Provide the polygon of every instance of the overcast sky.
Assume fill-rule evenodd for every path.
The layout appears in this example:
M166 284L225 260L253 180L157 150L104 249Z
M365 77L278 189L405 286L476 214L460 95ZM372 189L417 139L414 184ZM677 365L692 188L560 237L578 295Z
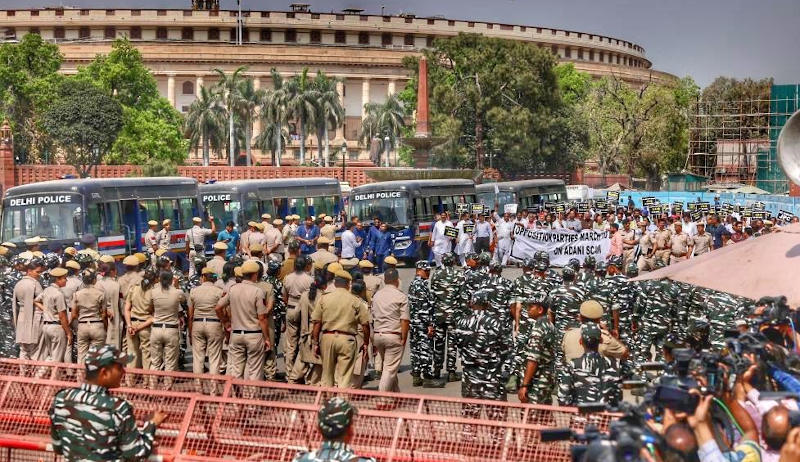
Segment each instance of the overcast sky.
M412 13L418 16L443 15L449 18L493 21L507 23L561 28L616 37L634 42L644 47L655 68L680 76L691 75L701 85L706 85L719 75L756 78L773 77L777 83L800 83L800 0L387 0L375 1L353 0L307 0L313 11L328 12L346 7L360 7L370 13L379 14L383 5L387 14ZM0 9L40 7L61 5L103 8L131 8L135 5L141 8L185 8L191 0L0 0ZM243 8L257 10L287 10L291 0L244 0ZM235 8L236 0L222 0L222 8Z

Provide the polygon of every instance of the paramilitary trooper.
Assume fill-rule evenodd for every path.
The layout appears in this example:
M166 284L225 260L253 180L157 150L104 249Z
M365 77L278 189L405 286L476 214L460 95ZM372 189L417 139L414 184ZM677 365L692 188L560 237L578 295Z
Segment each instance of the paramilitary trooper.
M529 340L526 352L526 364L525 371L518 394L520 401L548 405L552 404L552 395L555 390L555 379L556 353L559 349L558 337L555 328L548 318L548 307L543 298L529 298L524 301L531 321Z
M434 296L435 303L433 349L434 357L432 374L434 378L439 378L445 358L445 343L447 347L447 363L448 381L456 381L460 379L456 371L457 350L456 343L452 331L457 315L465 304L464 295L464 280L463 273L455 265L456 258L451 252L443 255L442 260L443 266L436 271L431 277L431 290Z
M433 356L431 339L434 333L434 326L433 322L434 306L433 297L428 284L430 273L430 265L427 261L421 260L416 263L416 277L411 281L408 291L408 298L410 317L410 354L412 369L412 386L422 386L425 380L432 381L431 372ZM440 385L444 386L444 382L440 381Z

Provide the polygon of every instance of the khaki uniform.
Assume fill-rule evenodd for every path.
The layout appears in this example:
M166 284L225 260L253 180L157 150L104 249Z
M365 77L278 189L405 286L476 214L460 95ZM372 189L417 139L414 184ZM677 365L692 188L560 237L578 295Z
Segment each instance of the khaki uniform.
M143 272L139 271L135 271L131 272L127 272L121 276L117 279L120 289L120 296L122 297L123 301L132 287L140 284L143 278ZM123 307L124 310L124 304Z
M43 341L40 353L40 359L44 361L62 362L67 348L67 334L61 324L60 320L59 313L66 313L67 309L66 302L60 289L57 285L53 284L43 290L43 292L35 299L42 303L44 307L42 314L42 319Z
M368 300L371 301L375 293L384 287L384 281L382 277L377 276L373 274L369 274L364 276L364 282L366 287L367 297Z
M285 330L285 345L284 356L287 372L291 370L296 360L298 345L300 338L300 312L297 306L300 299L303 293L307 292L313 282L313 278L308 274L304 272L294 272L286 276L283 282L283 297L287 299Z
M332 242L336 241L335 240L336 227L331 224L326 224L320 228L320 237L324 237L328 238Z
M151 257L154 255L156 246L158 246L157 232L150 228L145 234L144 239L144 245L148 253Z
M670 241L670 249L671 253L670 258L670 265L679 262L688 258L688 252L689 248L693 243L692 238L682 231L680 234L673 234Z
M379 390L386 392L400 392L397 376L405 345L402 340L401 326L403 321L410 321L408 302L408 297L393 285L388 285L375 293L372 302L372 315L374 334L374 343L382 362L382 369Z
M106 306L107 305L104 291L91 284L79 290L75 294L73 300L73 305L77 310L78 327L77 334L78 364L84 364L84 358L90 347L95 346L99 347L106 343L106 331L104 319Z
M323 249L319 249L310 255L310 257L315 264L323 265L339 261L338 260L338 257L334 254L327 250Z
M654 256L661 259L665 264L669 264L669 257L671 253L671 241L672 235L668 229L656 230L652 235L652 240L655 249Z
M251 232L249 229L240 234L239 246L241 253L249 255L249 247L248 243Z
M259 245L264 246L266 238L265 234L259 231L250 232L248 238L248 249L254 245L258 244Z
M215 307L223 295L223 290L210 282L205 282L199 286L192 289L189 298L189 305L193 312L191 337L192 345L193 373L198 374L204 373L204 361L207 355L209 364L209 373L213 375L219 374L222 356L222 349L224 338L223 327L216 314Z
M708 233L704 232L702 235L700 234L695 235L692 239L694 246L693 255L698 256L704 254L712 250L713 246L713 240L712 236Z
M220 256L215 256L210 260L208 261L207 266L212 269L219 279L222 277L223 271L224 266L227 262L225 258Z
M189 245L189 253L188 258L191 263L197 254L195 247L196 245L204 246L206 237L213 234L211 229L202 227L198 225L195 225L186 232L186 239ZM189 264L189 277L194 276L195 270L195 264Z
M580 357L586 352L580 343L581 333L581 328L577 327L566 331L562 340L562 348L564 352L564 358L566 362ZM598 350L601 355L620 359L624 356L626 349L624 345L615 338L605 329L601 329L601 343Z
M169 250L171 243L171 232L165 229L161 229L156 235L156 240L158 247L158 249Z
M268 254L270 258L282 261L284 257L284 248L282 236L281 231L275 227L271 227L265 234L266 239L265 246L265 253L272 247L277 245L274 251L273 251Z
M337 288L330 293L323 295L319 302L315 306L311 317L313 322L320 322L322 329L320 339L321 356L323 361L321 386L336 386L340 388L346 388L350 386L355 360L357 326L369 323L369 313L365 304L357 297L344 288Z
M151 363L151 369L156 370L177 371L179 366L179 352L180 342L179 315L181 303L185 302L185 293L171 285L165 290L160 284L153 287L151 294L154 321L151 327L150 345Z
M120 350L122 347L122 340L124 336L122 331L124 326L123 319L123 314L120 308L120 285L115 278L107 277L98 277L96 287L104 292L106 305L106 310L112 314L107 323L107 332L106 343L114 346Z
M126 296L126 303L131 302L130 317L132 327L138 327L147 321L153 315L152 290L143 291L140 283L130 288ZM128 353L134 356L133 367L139 368L150 369L151 363L151 353L150 348L151 326L141 330L134 335L127 334Z
M622 229L618 231L621 235L623 242L623 269L627 267L627 266L633 259L636 244L627 244L623 241L636 241L636 235L635 231L631 228L628 232Z
M279 275L279 280L283 282L286 276L290 274L294 271L294 267L295 257L287 257L283 262Z
M317 385L321 382L322 366L322 361L321 356L317 355L313 344L311 316L315 303L319 301L323 295L334 291L332 286L322 291L317 293L314 301L310 301L310 291L304 292L297 305L300 315L300 331L299 354L289 374L287 374L287 381L290 383L301 383L301 381L308 385Z
M274 288L271 283L264 281L259 281L256 285L262 289L267 296L265 303L267 310L267 316L266 318L268 327L267 331L271 347L265 348L264 359L264 380L275 380L277 372L277 345L275 345L275 331L274 318L271 311L274 307ZM262 265L266 272L266 265Z
M42 312L34 307L34 301L43 291L41 284L36 280L26 275L14 286L12 303L13 311L13 316L16 333L15 340L20 349L20 359L31 360L39 360L41 356L41 346L42 324Z
M81 288L83 284L81 279L77 276L68 276L65 286L60 289L64 295L66 301L71 310L71 306L74 294ZM69 314L70 319L71 321L71 314Z
M268 295L262 288L246 280L241 283L232 285L228 293L220 299L219 306L230 307L231 319L231 327L226 374L238 378L244 378L250 380L263 380L263 375L265 348L265 338L259 320L259 316L266 315L267 311L265 301Z

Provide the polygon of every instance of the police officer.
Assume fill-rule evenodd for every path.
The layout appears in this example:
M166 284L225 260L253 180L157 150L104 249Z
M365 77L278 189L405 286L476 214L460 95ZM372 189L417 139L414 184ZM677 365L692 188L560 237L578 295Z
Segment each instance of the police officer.
M705 224L701 222L702 223L697 223L697 234L692 237L693 249L694 256L699 256L713 250L713 237L705 231Z
M282 232L283 220L279 219L274 219L272 225L266 232L265 253L271 261L272 260L282 262L284 257L284 248Z
M424 260L416 262L416 274L408 289L408 299L410 322L410 352L412 385L416 387L422 386L424 381L431 379L432 352L431 341L434 331L433 320L434 306L433 297L428 284L430 273L430 264Z
M14 322L16 333L16 342L19 346L19 358L27 360L40 360L40 344L42 312L34 307L34 300L43 290L39 280L42 266L35 260L27 264L25 276L19 280L14 287L12 299Z
M120 299L120 285L116 278L116 267L113 257L104 254L100 259L96 287L104 292L106 304L107 334L106 343L113 345L119 349L122 347L122 339L124 335L123 328L123 314L121 310Z
M150 369L150 345L151 325L153 321L153 307L151 291L152 287L156 282L157 274L154 270L148 270L143 276L139 283L131 287L128 291L125 298L125 317L128 328L127 339L128 353L134 357L134 367L139 368Z
M396 269L389 269L384 272L385 287L375 293L372 302L372 318L374 333L374 343L381 360L382 366L379 390L385 391L399 392L397 374L409 333L410 319L408 297L399 290L399 276Z
M179 349L180 345L179 314L182 304L186 300L184 292L175 287L175 281L172 273L168 271L162 271L159 275L159 283L153 287L151 294L153 309L153 322L151 326L150 346L151 352L151 369L156 370L177 371L179 366Z
M560 405L574 406L581 403L593 402L602 402L614 406L621 400L620 377L617 360L600 354L598 350L602 335L599 326L593 323L587 323L581 329L581 336L580 341L585 351L583 355L567 362L566 373L561 375L562 379L559 385L558 400Z
M641 314L641 324L637 333L635 358L639 364L650 361L652 347L656 346L657 360L661 359L662 346L667 334L671 331L675 312L674 307L678 296L673 285L666 280L649 280L642 286L637 300L638 310ZM663 261L659 259L655 261L656 269L665 266Z
M98 347L106 343L106 318L107 304L104 291L95 287L96 273L90 270L85 270L82 274L83 287L74 294L72 305L72 320L77 319L78 324L77 335L78 363L83 363L88 349L92 346Z
M356 353L364 354L369 345L370 331L369 320L369 312L365 303L349 292L349 287L352 276L343 270L338 270L335 274L334 284L336 288L333 292L323 295L314 308L311 317L313 324L312 337L322 359L322 374L321 385L326 386L336 386L340 388L350 387ZM356 336L358 329L358 325L362 325L364 342L361 353L356 351Z
M216 274L218 278L222 278L223 268L227 260L226 256L228 249L228 244L219 241L213 244L213 251L214 255L212 259L207 262L207 266Z
M228 354L227 374L236 378L244 378L250 380L263 380L265 356L266 350L271 348L268 317L273 304L272 293L267 293L257 284L261 267L256 261L248 260L241 264L242 282L231 286L227 294L222 297L216 307L217 316L231 329ZM225 308L230 307L230 318L226 313Z
M602 307L596 300L587 300L581 304L579 318L580 326L584 326L591 323L596 324L600 327L602 335L602 341L599 347L599 351L602 355L617 358L626 358L629 352L627 348L615 338L610 333L601 323L604 315ZM564 357L567 362L582 355L584 351L580 338L581 327L571 328L563 334L562 347L564 353Z
M166 251L170 250L171 240L171 219L164 219L162 222L162 229L156 234L157 248L154 250L158 250L160 249Z
M222 349L224 338L223 327L216 313L215 309L223 294L223 290L214 284L216 273L211 267L202 268L203 283L199 286L192 289L188 298L189 322L189 334L192 340L192 365L194 374L202 374L204 370L204 361L207 356L209 365L209 374L215 375L219 374L222 356Z
M284 359L286 366L287 377L290 375L295 363L298 351L298 343L300 339L301 321L298 306L299 301L301 297L311 286L315 279L308 273L311 263L311 259L305 255L299 255L295 261L294 272L286 276L283 282L283 290L282 299L286 306L285 326L285 342Z
M72 343L73 339L67 316L67 308L65 300L60 288L66 284L66 277L67 271L63 268L57 267L49 271L51 283L36 299L37 306L42 312L42 317L44 342L40 354L40 359L56 362L62 362L68 345Z
M156 229L158 226L158 222L155 220L151 220L147 222L149 228L144 237L144 246L150 257L154 259L154 253L159 248Z
M380 277L374 274L374 264L368 260L361 260L358 265L364 277L364 281L366 285L366 289L368 300L371 300L374 294L384 286L384 280Z
M294 458L292 462L332 462L336 461L357 462L375 462L374 458L358 457L349 445L355 433L352 424L353 420L357 413L355 408L347 401L340 397L329 398L318 413L318 427L324 439L320 448L315 451L302 451Z
M670 240L670 265L680 261L688 259L693 252L693 239L682 230L682 223L678 221L673 222L674 232Z
M338 260L338 257L333 253L328 250L330 245L333 241L324 236L320 236L317 241L317 248L316 252L312 253L310 256L313 262L322 265L339 261Z
M433 379L439 379L442 367L445 361L445 345L447 350L447 358L446 369L448 373L447 381L457 381L461 378L456 371L457 349L455 339L451 331L454 325L456 312L460 310L464 303L464 275L455 265L455 256L451 253L445 253L441 258L443 265L431 277L431 290L434 296L435 309L434 316L434 330L433 345L434 357L432 371ZM425 384L429 386L438 385L439 382L432 381Z
M79 388L63 389L56 394L49 413L52 424L51 431L54 452L63 456L67 460L132 460L147 459L153 448L156 428L168 417L159 408L143 426L138 428L132 405L118 396L110 394L109 389L118 388L124 375L124 367L132 358L109 345L90 348L86 355L86 380Z
M324 225L320 229L320 237L325 237L331 241L335 241L335 235L336 229L333 223L333 217L329 216L325 216L323 219Z
M216 232L216 224L213 216L209 215L209 220L211 228L205 228L201 226L203 221L200 217L193 217L193 226L186 232L187 254L190 261L198 254L202 255L204 251L206 238ZM194 276L194 270L193 266L190 266L189 276Z
M529 401L538 404L552 405L552 397L555 381L556 353L558 349L558 336L555 328L548 318L547 311L547 305L543 298L530 298L523 301L531 321L529 339L526 349L526 361L525 372L518 393L518 398L524 403Z
M334 291L328 288L328 274L333 279L333 274L326 271L317 275L313 284L302 295L296 306L300 314L300 339L298 345L298 354L293 366L287 377L288 383L304 383L308 385L317 385L321 382L322 368L322 360L313 344L311 314L316 303L324 294ZM297 257L304 259L306 263L306 270L310 269L311 261L304 255ZM287 364L287 370L291 367Z

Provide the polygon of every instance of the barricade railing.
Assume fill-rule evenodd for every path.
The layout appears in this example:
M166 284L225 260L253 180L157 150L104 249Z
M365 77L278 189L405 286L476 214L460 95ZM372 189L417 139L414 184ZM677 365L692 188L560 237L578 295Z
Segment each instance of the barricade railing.
M352 401L360 411L355 423L353 446L360 454L391 461L569 460L570 442L544 443L540 441L540 429L566 426L581 432L589 422L605 430L614 415L607 413L580 415L575 408L546 406L421 395L383 393L375 391L313 387L271 382L242 381L220 376L215 377L131 369L120 389L113 390L113 394L125 398L133 405L137 422L142 423L158 408L169 415L157 432L156 458L163 460L200 461L237 460L291 460L298 451L317 448L321 439L316 427L316 415L321 403L331 396L342 396ZM57 460L51 448L49 411L54 395L63 388L75 387L82 379L82 366L14 360L2 360L0 364L0 460ZM205 384L220 389L216 396L206 392ZM128 387L126 383L133 383L142 388Z

